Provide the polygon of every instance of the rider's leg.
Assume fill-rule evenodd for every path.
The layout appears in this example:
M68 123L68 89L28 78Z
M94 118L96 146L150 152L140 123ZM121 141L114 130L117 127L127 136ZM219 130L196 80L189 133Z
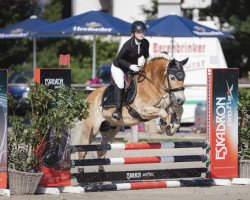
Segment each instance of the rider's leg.
M120 120L122 116L122 108L123 98L124 80L124 73L121 69L116 67L113 65L112 64L111 69L112 76L116 85L115 89L115 93L116 109L114 113L113 112L112 117L116 119L116 120Z

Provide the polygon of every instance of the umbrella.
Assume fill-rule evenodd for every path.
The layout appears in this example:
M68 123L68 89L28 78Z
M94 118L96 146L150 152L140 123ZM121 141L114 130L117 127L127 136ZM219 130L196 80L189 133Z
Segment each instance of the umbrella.
M51 23L43 19L37 18L37 16L34 16L34 15L29 18L25 20L8 26L4 28L0 29L0 39L6 39L25 38L30 38L35 31L39 28L46 25L50 24ZM37 38L33 37L33 69L36 68L36 39Z
M96 35L130 35L130 23L129 23L105 13L101 11L90 11L85 13L58 21L42 28L37 31L39 32L33 36L38 37L70 37L80 35L93 35L93 50L92 71L92 78L94 78L96 73Z
M172 39L172 50L171 54L173 58L173 49L174 37L218 37L222 38L231 37L233 36L228 33L227 33L214 29L205 26L195 22L187 18L175 15L169 15L153 20L147 22L148 28L150 32L151 35L158 36L171 37Z

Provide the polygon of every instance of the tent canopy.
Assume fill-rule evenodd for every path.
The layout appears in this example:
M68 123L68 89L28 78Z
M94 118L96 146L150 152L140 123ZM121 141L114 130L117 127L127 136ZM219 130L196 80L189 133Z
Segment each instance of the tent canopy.
M92 80L96 75L96 35L130 35L130 23L127 22L112 16L101 11L90 11L85 13L67 18L53 23L40 29L38 29L36 34L34 34L34 37L70 37L80 35L93 35L93 49L92 72Z
M0 30L0 39L15 38L27 38L31 37L33 33L43 26L50 24L51 23L43 19L38 18L35 16L31 16L31 17L25 20L8 26L1 29Z
M169 15L153 20L148 21L147 24L149 28L149 31L153 33L152 35L158 36L171 37L225 37L231 37L233 36L228 33L222 32L222 31L210 28L206 26L202 25L187 18L176 15Z
M78 35L130 35L130 23L129 23L105 13L101 11L91 11L82 14L64 19L53 23L41 29L38 29L38 33L33 36L37 37L64 37Z

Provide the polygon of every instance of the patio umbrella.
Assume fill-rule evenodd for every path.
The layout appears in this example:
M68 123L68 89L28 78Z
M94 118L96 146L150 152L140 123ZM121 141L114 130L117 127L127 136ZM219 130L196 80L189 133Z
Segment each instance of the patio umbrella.
M7 39L26 38L30 38L35 31L37 31L37 29L43 26L50 24L51 23L43 19L41 19L36 16L31 16L31 17L25 20L8 26L4 28L0 29L0 39ZM33 69L36 68L36 37L33 36Z
M234 37L228 33L223 32L215 29L210 28L195 22L187 18L175 15L167 15L167 16L146 22L149 28L150 34L153 36L171 37L172 44L171 55L173 58L173 49L174 37L214 37L225 38L230 37Z
M33 36L38 37L69 37L81 35L93 35L93 50L92 71L92 78L94 78L96 74L96 35L130 35L130 23L129 23L105 13L101 11L91 11L82 14L61 20L44 27L38 30L38 33Z

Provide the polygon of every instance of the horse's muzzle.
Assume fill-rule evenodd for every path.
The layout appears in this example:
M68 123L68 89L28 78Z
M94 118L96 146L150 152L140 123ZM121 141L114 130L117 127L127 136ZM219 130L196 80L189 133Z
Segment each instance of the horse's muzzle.
M178 106L182 106L185 102L185 99L182 99L178 98L177 100L177 104Z

